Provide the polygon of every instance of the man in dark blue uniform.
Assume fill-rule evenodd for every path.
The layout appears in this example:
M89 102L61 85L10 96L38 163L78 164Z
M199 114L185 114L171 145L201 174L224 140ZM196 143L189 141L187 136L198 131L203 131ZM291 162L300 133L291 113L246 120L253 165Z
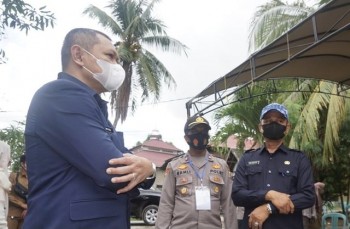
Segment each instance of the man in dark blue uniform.
M258 149L247 151L240 160L235 173L232 192L232 198L236 206L245 206L245 211L243 221L243 228L264 229L303 229L302 209L310 207L314 204L315 200L314 186L312 170L310 162L304 153L296 150L287 148L283 143L283 139L290 129L290 124L288 121L288 112L284 106L276 103L272 103L263 108L260 118L259 130L264 135L264 146Z
M139 194L136 185L143 181L144 188L151 186L155 178L146 180L155 172L151 162L144 158L128 154L128 150L124 146L122 134L116 131L108 120L107 113L107 102L101 99L100 93L119 89L124 79L125 73L122 67L117 63L118 57L115 49L109 37L98 31L90 29L80 28L72 30L66 35L61 52L62 64L62 72L58 74L58 79L43 86L35 93L28 112L25 133L27 168L29 183L28 210L22 229L113 229L117 228L126 229L130 227L129 211L128 206L130 196Z

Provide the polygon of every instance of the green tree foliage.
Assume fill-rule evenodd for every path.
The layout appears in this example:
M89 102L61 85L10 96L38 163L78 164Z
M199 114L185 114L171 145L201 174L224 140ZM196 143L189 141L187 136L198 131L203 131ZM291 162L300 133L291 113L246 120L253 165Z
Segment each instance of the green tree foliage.
M303 97L298 99L298 101L303 100L300 114L295 125L294 131L289 145L293 148L297 148L307 152L310 152L315 145L321 145L322 149L321 153L314 156L322 158L322 163L326 164L335 157L337 153L336 149L340 142L340 129L344 122L346 115L345 109L346 103L349 103L349 99L344 98L350 96L349 92L343 92L339 93L339 96L335 95L337 92L337 85L329 82L321 81L314 87L314 93L310 94L307 98ZM293 92L290 97L300 97L297 92ZM294 101L285 101L287 104ZM318 92L322 90L322 94Z
M12 171L18 171L20 167L19 159L22 154L23 154L25 149L24 144L24 130L23 132L24 126L24 122L18 122L16 126L12 125L10 127L6 128L0 130L0 140L2 140L6 142L10 145L11 149L11 163Z
M38 9L35 8L29 4L22 0L2 0L0 10L0 22L1 20L0 29L0 41L5 34L5 29L8 28L18 29L23 32L23 30L28 34L29 29L39 30L43 30L49 26L54 27L54 22L55 18L53 13L47 10L46 11L46 6L43 6ZM6 61L5 53L4 49L0 47L0 64L5 63Z
M164 84L169 87L176 85L175 81L170 73L159 59L146 49L146 46L160 47L163 51L171 51L178 54L185 52L187 47L177 40L168 36L165 30L166 27L162 21L152 16L152 11L154 6L159 0L146 1L148 0L112 0L107 7L112 11L111 16L96 6L91 5L83 12L90 17L97 19L102 26L111 31L120 39L115 45L120 57L121 63L126 73L125 79L122 85L117 91L113 91L111 95L111 103L115 113L114 127L120 119L122 123L127 118L129 103L133 112L136 109L137 93L133 94L132 90L136 91L141 89L141 98L142 102L152 97L154 101L158 101L160 96L161 86Z
M329 163L326 167L321 163L317 163L317 160L312 163L316 167L315 172L316 179L324 181L326 184L325 200L336 200L339 196L341 203L349 203L350 181L350 148L349 150L350 142L350 119L348 114L346 120L343 124L340 131L340 144L336 148L337 153L331 158L329 158ZM344 204L342 204L343 210L342 208L343 213L346 213L346 209L344 209ZM347 108L347 114L350 113ZM343 198L346 197L346 199Z

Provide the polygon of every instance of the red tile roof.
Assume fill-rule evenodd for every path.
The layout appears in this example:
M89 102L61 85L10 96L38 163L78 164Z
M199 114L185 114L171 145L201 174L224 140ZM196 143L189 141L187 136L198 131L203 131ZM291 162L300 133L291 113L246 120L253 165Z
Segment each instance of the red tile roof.
M169 151L177 151L181 152L182 150L179 149L172 144L173 143L168 143L161 140L155 139L149 139L151 140L147 140L141 145L154 148L163 149Z
M140 150L133 151L135 155L143 157L148 159L154 163L155 163L157 167L161 167L165 162L167 160L176 156L178 155L176 153L172 154L168 153L162 153L153 151L145 150L140 149Z
M175 147L172 143L164 142L162 139L160 134L154 134L158 132L154 131L153 135L149 136L148 140L145 141L140 145L133 147L131 150L135 155L147 158L148 159L155 163L157 167L162 167L167 160L172 158L175 157L181 153L182 153L182 150Z

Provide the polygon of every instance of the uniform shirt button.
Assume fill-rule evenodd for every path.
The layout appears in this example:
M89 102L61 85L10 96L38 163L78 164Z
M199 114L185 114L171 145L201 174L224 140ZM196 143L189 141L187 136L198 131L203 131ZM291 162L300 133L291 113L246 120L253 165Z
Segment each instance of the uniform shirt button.
M267 184L267 187L270 187L270 184Z
M272 173L270 169L269 171L267 172L271 174Z

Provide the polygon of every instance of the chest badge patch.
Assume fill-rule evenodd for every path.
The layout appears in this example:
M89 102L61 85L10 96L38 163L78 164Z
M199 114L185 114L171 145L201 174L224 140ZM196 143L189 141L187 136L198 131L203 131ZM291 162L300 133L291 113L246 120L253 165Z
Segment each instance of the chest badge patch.
M222 167L218 164L214 164L213 163L212 168L216 169L220 169Z
M184 187L180 190L181 194L186 194L188 190L186 189L188 188Z
M290 165L290 161L284 161L285 166L286 165Z
M217 186L215 186L213 190L216 194L217 193L219 192L219 187Z
M183 170L187 168L188 166L185 164L180 164L182 165L178 166L178 169Z
M212 179L216 182L219 182L221 180L220 177L216 176Z

